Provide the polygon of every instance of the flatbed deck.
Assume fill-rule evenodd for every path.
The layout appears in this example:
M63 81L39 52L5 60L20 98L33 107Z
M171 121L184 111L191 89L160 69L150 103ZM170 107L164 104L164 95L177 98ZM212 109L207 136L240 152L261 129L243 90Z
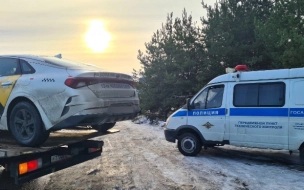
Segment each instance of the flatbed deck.
M23 147L17 144L13 137L10 133L9 131L0 131L0 159L1 157L1 152L5 151L8 152L8 156L15 156L19 154L38 152L41 152L55 148L59 146L65 145L92 138L97 137L103 135L103 134L97 132L97 131L90 129L79 129L74 130L64 130L56 131L51 133L49 138L48 139L42 146L38 147Z
M94 158L101 155L103 142L99 137L101 136L118 132L120 130L112 129L109 130L105 133L99 133L92 129L84 128L79 128L79 129L55 131L51 133L47 141L41 147L23 147L17 144L11 134L7 131L0 131L0 164L9 172L11 177L15 178L15 183L18 184L26 182L30 180L74 165ZM29 168L32 163L36 163L35 171L30 169L26 168L26 173L21 172L21 166L24 165Z

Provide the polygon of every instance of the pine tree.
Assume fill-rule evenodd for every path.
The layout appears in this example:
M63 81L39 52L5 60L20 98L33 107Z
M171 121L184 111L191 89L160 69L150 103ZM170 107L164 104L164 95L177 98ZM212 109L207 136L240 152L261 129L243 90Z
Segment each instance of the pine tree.
M268 18L269 14L269 8L272 6L272 2L268 0L227 0L222 3L216 3L214 7L208 6L203 3L203 7L207 10L207 18L202 18L203 31L205 38L206 47L208 51L207 55L207 59L213 67L213 69L219 68L215 73L218 73L219 70L223 71L227 67L234 67L239 64L247 64L252 69L268 69L270 66L267 61L267 57L263 56L264 52L263 44L256 41L254 30L255 28L254 21L257 20L262 21Z
M140 93L141 107L144 112L155 113L164 117L166 117L170 111L175 110L184 104L187 97L194 95L198 89L198 84L197 75L203 71L204 50L200 28L196 26L196 23L192 21L192 16L187 14L186 10L184 10L181 18L177 18L173 19L173 13L169 14L166 22L161 29L156 31L153 35L151 41L145 44L146 50L144 54L141 50L138 53L138 58L142 66L141 71L135 71L134 74L142 77L144 82L140 82L137 87Z
M271 60L271 63L274 68L288 68L303 67L304 65L303 58L304 60L304 0L296 0L292 1L286 0L276 0L273 9L269 18L266 22L256 22L256 35L258 40L265 44L267 54Z

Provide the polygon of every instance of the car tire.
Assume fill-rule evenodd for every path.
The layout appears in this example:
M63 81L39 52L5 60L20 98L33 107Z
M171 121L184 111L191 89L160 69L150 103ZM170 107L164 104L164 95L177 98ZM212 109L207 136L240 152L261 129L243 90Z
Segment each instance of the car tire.
M39 142L36 143L39 145L41 145L47 141L50 135L50 131L44 131L42 134Z
M92 125L91 127L99 132L103 133L108 132L106 131L114 127L116 123L116 122L113 123L106 123L99 125Z
M300 150L299 157L301 165L303 165L304 167L304 148L303 146Z
M195 156L200 153L200 152L202 148L202 143L200 139L195 134L191 133L184 133L178 137L178 148L181 153L186 156Z
M45 130L42 120L38 111L37 110L31 103L27 102L18 102L13 108L10 114L9 119L9 127L12 134L18 143L23 146L35 147L40 145L46 141L46 140L49 136L49 132Z

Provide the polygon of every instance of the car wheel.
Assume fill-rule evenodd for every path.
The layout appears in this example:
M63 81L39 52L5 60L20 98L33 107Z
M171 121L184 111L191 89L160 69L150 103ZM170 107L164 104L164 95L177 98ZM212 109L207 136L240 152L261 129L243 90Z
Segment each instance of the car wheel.
M178 148L181 153L186 156L196 156L201 150L202 149L202 145L201 141L195 134L191 133L185 133L178 137Z
M304 148L303 146L300 150L300 152L299 156L301 165L303 165L304 167Z
M39 142L36 143L39 145L41 145L47 141L50 135L50 131L45 131L43 128L44 132L42 134Z
M11 113L9 117L9 125L11 133L19 144L25 146L38 146L44 142L45 142L49 135L49 132L45 131L43 127L43 123L41 119L40 115L36 108L33 105L28 102L18 102L13 108Z
M98 131L99 132L104 133L108 130L112 128L113 128L116 123L116 122L112 123L106 123L99 125L92 125L92 128Z

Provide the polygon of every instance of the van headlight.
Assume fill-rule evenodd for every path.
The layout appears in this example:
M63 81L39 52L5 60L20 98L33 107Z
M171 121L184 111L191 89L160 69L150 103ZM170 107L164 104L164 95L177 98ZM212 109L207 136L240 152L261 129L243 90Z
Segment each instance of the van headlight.
M167 128L170 118L171 120L172 115L172 113L167 119L165 123L165 127L163 128Z

